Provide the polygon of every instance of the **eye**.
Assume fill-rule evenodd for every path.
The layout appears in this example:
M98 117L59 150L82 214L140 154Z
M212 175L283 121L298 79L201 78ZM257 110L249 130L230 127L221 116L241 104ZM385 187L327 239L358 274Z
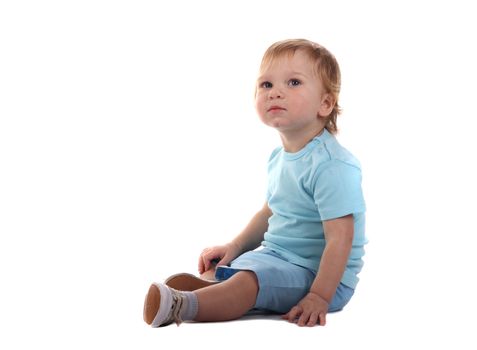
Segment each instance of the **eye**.
M290 79L288 83L289 86L297 86L301 85L301 81L297 79Z
M270 81L264 81L266 82L262 82L260 85L261 88L269 89L270 88L273 86L272 83L268 82Z

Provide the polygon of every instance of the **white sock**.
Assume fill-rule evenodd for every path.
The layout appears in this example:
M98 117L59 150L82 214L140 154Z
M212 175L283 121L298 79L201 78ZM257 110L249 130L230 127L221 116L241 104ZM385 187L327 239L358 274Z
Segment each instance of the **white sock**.
M197 314L198 310L198 300L196 295L194 292L184 291L180 293L185 296L186 300L186 305L183 306L180 315L181 319L185 321L190 320L194 320Z

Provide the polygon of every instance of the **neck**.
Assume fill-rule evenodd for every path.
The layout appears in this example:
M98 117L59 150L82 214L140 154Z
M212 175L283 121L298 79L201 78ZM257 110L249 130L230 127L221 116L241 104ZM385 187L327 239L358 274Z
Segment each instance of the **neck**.
M305 147L313 138L322 134L324 127L322 127L318 130L311 130L308 132L296 132L298 133L290 132L280 132L280 135L284 149L287 152L291 153L295 153L299 151Z

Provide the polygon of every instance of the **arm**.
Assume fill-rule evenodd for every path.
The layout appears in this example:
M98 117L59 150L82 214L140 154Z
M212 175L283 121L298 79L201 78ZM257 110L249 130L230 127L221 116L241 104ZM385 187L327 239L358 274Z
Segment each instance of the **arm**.
M253 250L258 247L259 247L264 238L264 234L268 231L268 220L272 214L272 212L269 207L267 202L265 203L261 210L256 213L248 224L239 235L232 240L231 244L233 244L237 247L239 251L239 255L247 251Z
M212 267L211 260L220 259L217 265L225 265L238 256L245 252L257 248L263 240L265 232L268 230L268 220L272 213L266 202L263 207L255 214L245 228L229 243L221 246L217 246L205 249L200 256L198 268L201 275Z
M333 297L343 275L352 246L354 227L353 215L349 215L344 217L324 222L324 229L326 244L320 264L320 268L316 277L309 291L316 294L322 298L329 304Z
M298 326L314 326L318 321L320 325L326 324L326 314L329 306L343 275L352 246L354 227L353 214L340 218L324 221L324 229L326 244L321 260L318 273L307 295L283 317L292 322L299 317L298 322Z

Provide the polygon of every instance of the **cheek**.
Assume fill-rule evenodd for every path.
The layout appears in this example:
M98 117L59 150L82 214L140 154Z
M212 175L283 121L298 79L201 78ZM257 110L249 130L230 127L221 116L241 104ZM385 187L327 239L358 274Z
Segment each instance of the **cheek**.
M267 118L265 108L263 101L258 98L256 98L255 101L255 107L257 115L262 122L268 125L267 120Z
M263 97L262 99L260 95L256 95L254 103L256 111L260 114L263 113L264 104Z

